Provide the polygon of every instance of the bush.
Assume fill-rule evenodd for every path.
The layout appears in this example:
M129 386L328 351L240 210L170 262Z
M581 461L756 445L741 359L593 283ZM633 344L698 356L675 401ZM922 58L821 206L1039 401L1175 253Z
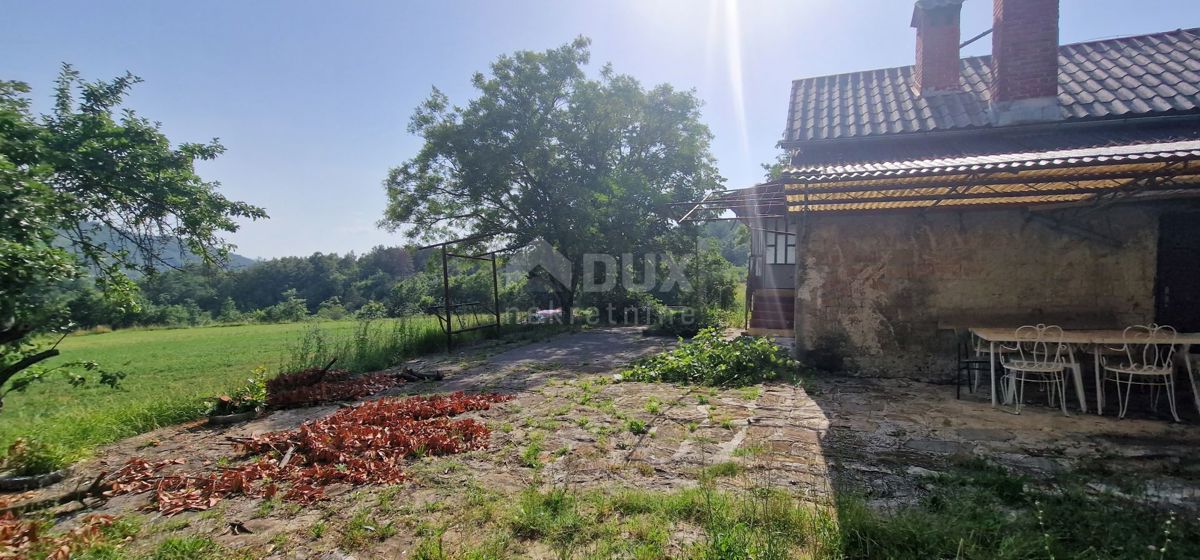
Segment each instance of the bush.
M222 303L216 319L220 322L225 323L235 323L240 321L244 318L232 298L227 297Z
M331 320L340 320L346 317L348 313L340 298L335 295L319 304L316 315L321 318Z
M699 308L668 309L659 315L654 323L645 332L650 335L689 338L696 336L702 329L719 327L723 325L722 312L718 309L707 307Z
M787 350L762 337L740 337L727 341L718 328L707 328L701 330L692 341L672 351L639 360L621 374L623 381L668 382L730 387L751 385L767 381L786 379L798 373L799 363L790 357Z
M654 324L670 311L654 294L644 291L619 288L602 292L584 292L577 302L576 309L581 312L591 308L597 312L596 319L599 323L628 324Z
M218 396L210 403L208 415L227 415L248 412L266 404L267 398L267 382L264 367L255 368L253 377L247 379L247 383L231 394Z
M380 319L388 317L388 308L382 303L374 301L369 301L358 309L355 315L360 320Z
M286 322L294 322L302 320L308 316L308 310L306 300L298 296L297 290L289 289L283 293L284 301L269 307L254 311L254 318L259 321L273 323Z

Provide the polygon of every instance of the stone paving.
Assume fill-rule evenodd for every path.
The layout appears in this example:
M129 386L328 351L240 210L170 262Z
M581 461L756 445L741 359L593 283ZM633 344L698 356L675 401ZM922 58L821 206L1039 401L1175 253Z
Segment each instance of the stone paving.
M552 481L585 485L625 484L658 488L693 484L700 468L730 460L744 464L751 478L790 487L801 494L821 498L837 488L865 493L878 506L908 503L920 495L921 478L972 458L982 458L1042 481L1085 469L1091 478L1115 481L1104 489L1142 486L1145 498L1180 507L1200 507L1200 426L1167 422L1165 412L1158 418L1123 419L1077 414L1065 417L1056 409L1030 405L1019 416L1006 408L993 408L978 393L956 401L953 386L892 379L864 379L829 376L807 380L802 386L773 384L753 394L740 390L717 391L657 384L614 383L592 388L590 403L580 404L581 384L592 385L590 373L610 373L631 359L670 347L671 341L640 336L637 330L614 328L561 337L494 356L482 364L451 374L445 383L430 390L484 389L514 391L518 394L515 419L510 408L484 414L516 423L516 430L496 436L511 447L520 447L531 434L538 433L546 449L571 449L570 453L547 464L545 473ZM645 421L652 433L635 437L622 427L621 418ZM612 401L607 414L594 403Z

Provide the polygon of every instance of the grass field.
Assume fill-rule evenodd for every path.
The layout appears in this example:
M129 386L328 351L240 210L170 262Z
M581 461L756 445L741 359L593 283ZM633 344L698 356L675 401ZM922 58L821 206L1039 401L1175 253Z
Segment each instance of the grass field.
M119 390L96 385L73 389L61 376L31 386L24 393L9 393L0 416L0 445L4 450L16 437L31 436L62 446L73 460L86 453L91 447L202 416L205 406L204 400L245 383L255 368L263 365L269 373L278 372L283 364L297 361L294 350L318 337L325 345L323 356L352 344L361 331L358 321L347 320L283 324L222 326L180 329L130 330L71 336L58 345L63 355L47 365L72 360L94 360L107 369L127 372ZM441 340L436 319L431 317L402 319L404 335L414 339L412 344L384 348L391 364L420 350L428 351ZM370 333L373 342L389 338L400 331L399 319L375 321ZM381 364L377 350L370 363Z

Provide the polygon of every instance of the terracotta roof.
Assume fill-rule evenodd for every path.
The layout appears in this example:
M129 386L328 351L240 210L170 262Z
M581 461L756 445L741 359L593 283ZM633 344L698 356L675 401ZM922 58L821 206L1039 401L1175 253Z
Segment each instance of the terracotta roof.
M961 62L963 91L922 96L913 87L913 66L801 79L793 82L788 122L784 142L798 142L992 126L989 113L990 56L965 58ZM1071 44L1059 47L1059 102L1063 120L1089 120L1124 117L1200 113L1200 27L1161 33Z

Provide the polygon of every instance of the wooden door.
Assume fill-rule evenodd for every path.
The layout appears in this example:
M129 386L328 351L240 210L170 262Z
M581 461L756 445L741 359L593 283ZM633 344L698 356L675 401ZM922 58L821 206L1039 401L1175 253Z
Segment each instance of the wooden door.
M1156 321L1160 324L1172 326L1181 332L1200 332L1200 214L1193 213L1162 214L1160 221L1156 286Z

